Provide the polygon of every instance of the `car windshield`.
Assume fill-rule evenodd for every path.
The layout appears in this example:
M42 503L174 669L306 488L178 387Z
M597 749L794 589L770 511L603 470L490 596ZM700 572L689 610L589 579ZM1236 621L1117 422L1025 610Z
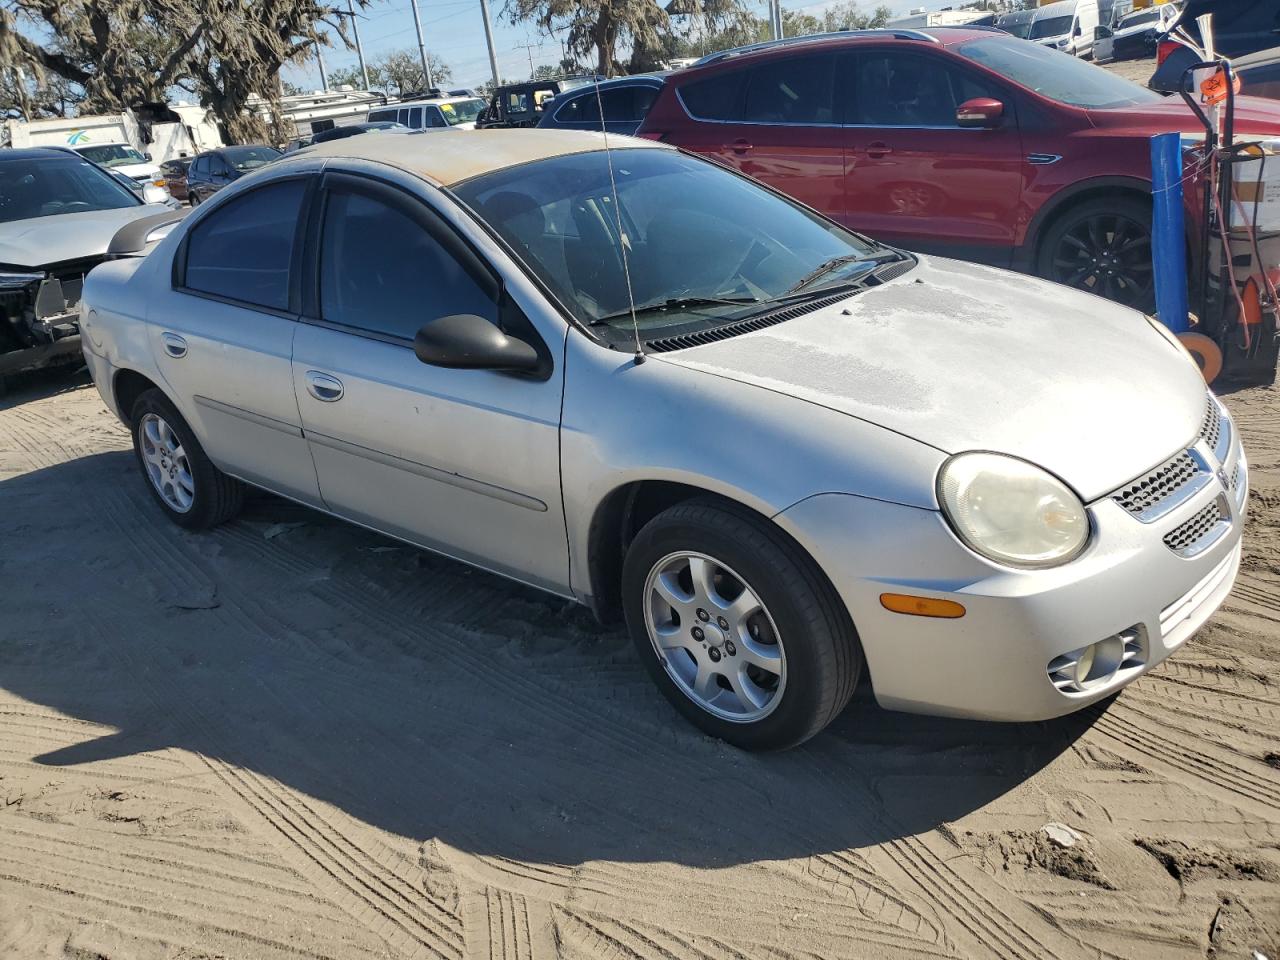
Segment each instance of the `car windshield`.
M1133 13L1126 15L1120 19L1116 25L1117 30L1123 29L1149 23L1157 22L1160 16L1159 11L1153 10Z
M463 123L474 123L485 106L485 101L479 98L438 104L439 108L447 123L452 126Z
M105 145L81 146L75 147L76 151L86 158L108 168L121 165L141 163L147 162L145 157L137 150L126 145L118 144L107 144Z
M615 210L607 155L601 151L551 158L477 177L455 188L456 195L500 235L535 274L581 322L597 326L607 338L622 343L633 334L627 291L631 287L642 338L697 332L759 311L779 297L809 295L869 271L867 258L899 255L853 234L749 180L711 164L674 151L655 149L613 150L613 171L618 198ZM618 233L620 215L627 256L624 270Z
M1164 101L1159 94L1068 54L1036 44L1005 37L990 37L963 43L957 49L961 55L1044 97L1072 106L1097 109L1125 107Z
M110 175L77 157L64 155L55 157L26 157L14 159L0 158L0 222L10 222L47 216L124 208L137 206L141 201Z
M1000 29L1018 38L1026 38L1030 32L1033 22L1030 18L1016 22L1002 22L998 25Z
M1071 32L1073 17L1069 15L1034 20L1027 38L1032 40L1062 36Z
M246 172L259 168L281 156L280 152L268 146L244 146L228 148L222 151L223 156L237 171Z

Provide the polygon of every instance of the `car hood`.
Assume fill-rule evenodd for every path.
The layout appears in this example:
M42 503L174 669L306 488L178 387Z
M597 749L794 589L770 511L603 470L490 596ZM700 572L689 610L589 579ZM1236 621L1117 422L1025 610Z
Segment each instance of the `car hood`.
M150 204L108 210L64 214L0 223L0 263L33 268L62 261L104 255L111 239L120 228L133 221L166 210L162 204Z
M1175 95L1161 101L1114 109L1089 111L1090 120L1098 127L1159 127L1171 132L1200 133L1205 129L1196 116L1180 97ZM1250 96L1241 96L1236 99L1235 125L1236 131L1280 135L1280 101Z
M1088 294L1018 274L945 259L922 257L920 264L903 277L830 306L754 332L658 356L663 360L806 400L901 433L947 453L978 450L1002 452L1034 462L1065 480L1088 502L1110 492L1191 444L1206 410L1206 387L1195 366L1151 328L1140 313Z

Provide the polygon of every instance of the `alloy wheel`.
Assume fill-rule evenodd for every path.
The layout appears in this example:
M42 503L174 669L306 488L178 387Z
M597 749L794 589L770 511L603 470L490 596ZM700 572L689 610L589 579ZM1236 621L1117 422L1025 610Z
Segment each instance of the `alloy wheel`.
M143 462L148 478L159 495L170 508L179 513L186 513L191 509L195 493L194 480L187 457L180 438L164 419L153 413L147 413L142 418L138 427Z
M663 558L649 571L644 590L645 627L660 661L676 686L702 709L725 720L745 723L759 721L772 712L781 700L786 682L786 661L782 642L773 620L757 593L727 565L703 553L677 552Z
M1143 309L1149 308L1153 293L1153 275L1150 228L1122 214L1100 214L1084 217L1070 226L1060 238L1052 260L1052 280L1094 293L1128 306Z

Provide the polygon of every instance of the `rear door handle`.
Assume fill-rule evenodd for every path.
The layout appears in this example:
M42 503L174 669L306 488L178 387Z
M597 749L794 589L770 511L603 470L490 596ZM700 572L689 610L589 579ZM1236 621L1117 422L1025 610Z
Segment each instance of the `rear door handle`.
M188 351L188 345L184 338L176 334L168 332L163 332L160 338L164 349L167 354L174 358L181 358L186 356Z
M892 153L892 148L887 144L881 141L875 141L867 144L866 151L869 157L874 158L880 158Z
M306 378L308 392L316 399L325 402L333 402L341 399L344 394L344 387L341 381L334 377L317 371L307 371Z
M740 155L748 152L753 149L753 145L748 141L744 139L739 139L725 145L726 149Z

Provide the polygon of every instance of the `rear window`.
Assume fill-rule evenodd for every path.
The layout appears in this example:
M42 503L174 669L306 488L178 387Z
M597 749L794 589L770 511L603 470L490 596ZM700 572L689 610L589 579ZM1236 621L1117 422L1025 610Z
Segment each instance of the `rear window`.
M678 89L679 96L689 114L698 119L733 121L740 119L742 110L742 91L744 75L743 71L734 71L685 84Z

